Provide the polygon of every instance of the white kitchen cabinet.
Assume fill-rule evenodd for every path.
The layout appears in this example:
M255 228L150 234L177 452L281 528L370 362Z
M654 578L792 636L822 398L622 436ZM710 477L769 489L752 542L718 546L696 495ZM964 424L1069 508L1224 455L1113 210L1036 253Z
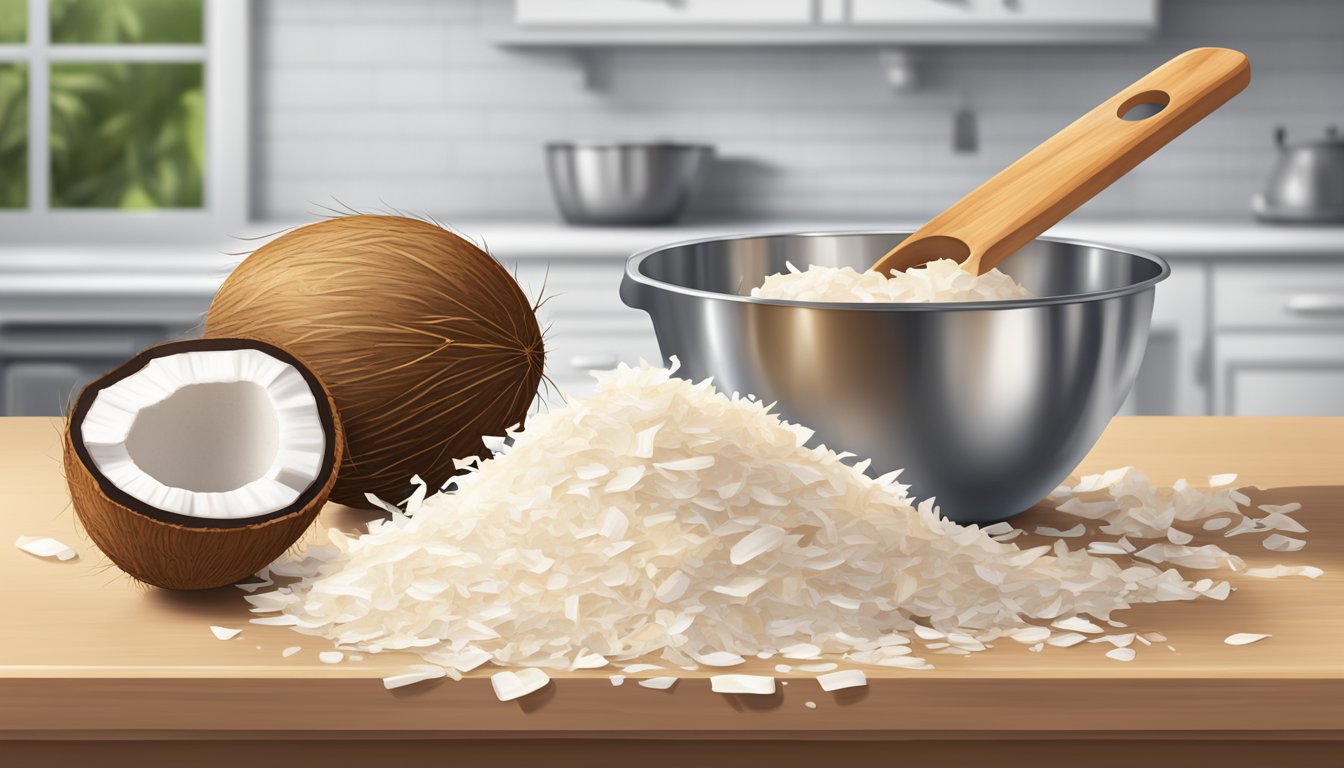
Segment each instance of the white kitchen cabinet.
M851 20L856 23L963 25L1116 25L1154 27L1158 24L1158 0L1092 0L1086 3L1075 0L851 0Z
M1207 302L1208 266L1197 261L1179 261L1173 264L1171 276L1157 286L1150 334L1142 365L1130 395L1119 413L1126 415L1203 415L1210 411Z
M523 25L686 25L746 24L756 25L807 24L813 20L813 0L517 0L516 21Z
M87 384L125 362L130 357L148 347L172 339L194 336L208 298L190 297L37 295L0 295L0 416L61 416L74 395Z
M1214 307L1214 386L1216 393L1216 412L1221 415L1344 415L1344 264L1285 260L1281 257L1270 263L1227 264L1216 267L1213 282Z
M1244 416L1344 416L1344 332L1324 334L1265 334L1237 333L1219 334L1216 341L1215 372L1218 395L1218 414Z

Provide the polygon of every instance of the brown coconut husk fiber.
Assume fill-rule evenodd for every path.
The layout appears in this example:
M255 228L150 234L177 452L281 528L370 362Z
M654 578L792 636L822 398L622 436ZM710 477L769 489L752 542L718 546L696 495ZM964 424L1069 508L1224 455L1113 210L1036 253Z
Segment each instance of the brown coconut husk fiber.
M76 399L66 424L63 464L75 514L92 541L117 567L140 581L163 588L189 590L209 589L233 584L256 573L298 541L326 503L343 456L344 440L340 420L328 391L302 362L283 350L251 340L219 339L174 342L148 349L86 387ZM257 348L294 366L305 377L316 396L318 412L326 432L326 451L318 477L289 507L251 520L215 520L185 517L151 507L116 487L102 476L85 447L81 433L82 419L101 390L142 369L153 358L190 351Z
M401 216L359 214L334 218L290 231L258 249L225 281L208 312L205 335L264 339L291 350L311 366L332 392L346 432L347 454L331 497L335 502L367 508L366 493L396 502L408 497L416 474L437 488L455 474L453 460L487 453L481 437L498 435L523 421L543 376L544 345L533 307L510 273L483 249L435 224Z

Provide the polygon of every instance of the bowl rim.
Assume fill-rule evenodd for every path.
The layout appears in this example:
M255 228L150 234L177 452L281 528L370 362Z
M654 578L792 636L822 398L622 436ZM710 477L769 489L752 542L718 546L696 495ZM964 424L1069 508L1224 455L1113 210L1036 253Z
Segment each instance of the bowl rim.
M660 149L706 151L714 151L714 145L706 143L671 140L654 140L648 141L626 140L576 139L547 142L544 146L547 151L559 151L579 149L614 150L639 150Z
M1171 268L1166 260L1147 251L1113 246L1082 239L1059 237L1036 237L1034 241L1095 248L1145 259L1158 267L1158 274L1150 278L1128 285L1101 291L1040 297L986 301L889 303L808 301L747 296L689 288L658 280L641 273L638 267L649 258L666 250L709 243L781 237L822 237L888 235L911 235L915 230L824 230L761 232L696 238L667 244L639 251L627 258L622 288L628 284L693 297L746 304L850 311L917 312L1023 308L1090 302L1130 295L1149 290L1170 276ZM626 290L622 290L623 298L630 295ZM626 300L627 305L643 308Z

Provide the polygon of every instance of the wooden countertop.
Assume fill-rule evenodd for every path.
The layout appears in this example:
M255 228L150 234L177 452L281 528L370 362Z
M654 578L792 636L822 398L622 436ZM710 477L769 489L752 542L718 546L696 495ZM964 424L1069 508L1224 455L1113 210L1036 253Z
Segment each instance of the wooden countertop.
M110 566L76 527L60 471L59 421L46 419L0 419L0 591L0 740L151 738L514 738L954 740L1010 735L1016 738L1268 738L1344 744L1344 418L1117 418L1081 468L1091 472L1133 463L1160 483L1236 471L1259 503L1301 502L1308 546L1299 553L1269 553L1250 535L1224 543L1253 565L1312 564L1327 571L1319 580L1234 578L1237 591L1227 600L1139 607L1118 617L1136 630L1163 632L1176 650L1136 646L1139 658L1126 664L1103 657L1105 646L1087 644L1035 654L1010 641L971 657L933 656L935 671L870 670L867 688L824 694L809 675L791 674L773 698L713 695L704 679L683 679L669 692L609 684L609 669L554 675L554 685L517 703L496 701L484 670L459 683L438 681L389 692L378 681L418 659L389 653L329 666L316 659L326 642L277 627L253 625L239 589L179 594L139 586ZM80 558L64 563L33 558L12 545L19 535L53 536L76 548ZM1274 637L1249 647L1229 647L1221 639L1234 632L1270 633ZM361 515L333 505L323 513L323 524L353 526ZM211 624L242 628L241 636L220 642L208 630ZM1051 515L1035 510L1017 521L1027 528ZM280 650L296 644L303 651L283 659ZM771 674L773 660L751 670Z

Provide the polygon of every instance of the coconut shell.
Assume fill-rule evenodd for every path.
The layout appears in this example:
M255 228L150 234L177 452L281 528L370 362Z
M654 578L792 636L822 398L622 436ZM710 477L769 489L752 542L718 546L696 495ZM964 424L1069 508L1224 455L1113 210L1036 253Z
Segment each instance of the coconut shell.
M418 473L435 489L455 474L454 459L486 455L482 437L499 435L524 421L543 375L543 338L531 303L505 268L481 248L433 223L399 216L353 215L319 222L287 233L256 250L224 282L208 311L205 335L264 339L294 352L311 365L332 392L346 431L348 451L331 498L349 506L368 507L366 492L397 503L412 491L410 479Z
M316 518L328 498L344 453L344 435L334 402L320 380L299 360L282 349L251 341L221 339L174 342L149 349L86 387L76 399L66 425L63 462L72 504L78 519L94 544L119 568L142 582L169 589L198 590L227 586L255 574L295 544ZM80 422L100 390L143 368L150 359L184 351L257 348L294 366L312 386L324 425L329 425L326 453L318 478L288 507L250 522L243 520L216 521L187 517L149 507L104 479L80 439Z

